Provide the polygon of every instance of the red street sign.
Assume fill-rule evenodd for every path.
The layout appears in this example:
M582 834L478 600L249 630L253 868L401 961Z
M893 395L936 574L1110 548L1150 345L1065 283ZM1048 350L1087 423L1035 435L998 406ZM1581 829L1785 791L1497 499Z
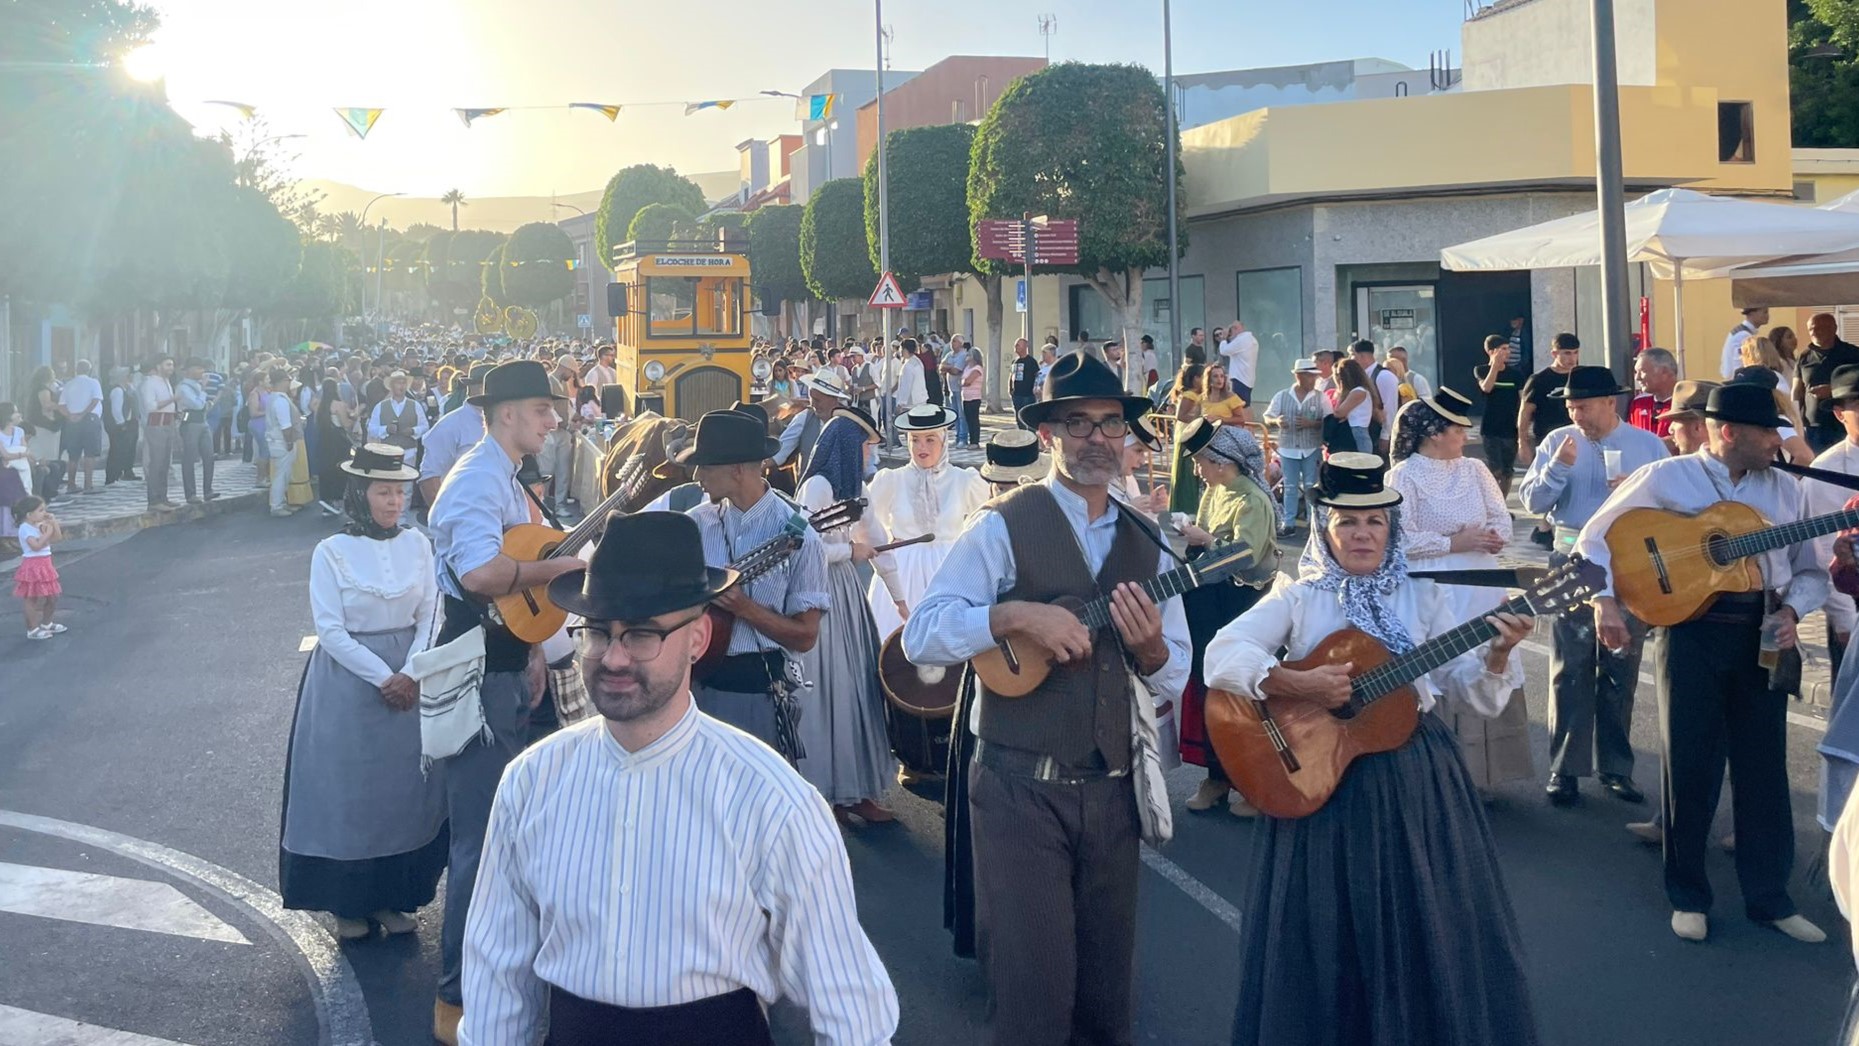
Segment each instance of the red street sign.
M1079 262L1078 223L1076 219L1058 219L1033 228L1034 265L1065 267L1076 266ZM1024 264L1025 223L1017 220L983 220L976 225L976 240L980 257Z

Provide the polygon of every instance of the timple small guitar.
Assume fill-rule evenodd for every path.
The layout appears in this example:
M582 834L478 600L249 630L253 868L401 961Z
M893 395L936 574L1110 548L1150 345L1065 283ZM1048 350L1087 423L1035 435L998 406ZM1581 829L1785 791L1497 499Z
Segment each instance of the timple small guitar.
M1737 502L1722 501L1692 516L1653 508L1634 509L1621 514L1606 531L1615 596L1628 611L1650 626L1669 626L1693 620L1708 610L1719 594L1761 591L1763 582L1759 563L1754 556L1859 525L1859 510L1846 510L1772 526L1755 509Z
M1419 723L1419 697L1412 684L1420 677L1490 640L1497 632L1481 615L1396 657L1369 635L1349 627L1330 634L1301 660L1283 662L1284 669L1300 671L1331 664L1353 664L1349 704L1335 711L1305 700L1236 694L1216 689L1208 691L1205 708L1206 730L1223 767L1244 798L1270 817L1303 818L1321 808L1334 793L1350 764L1361 755L1389 751L1406 742ZM1538 584L1490 611L1535 616L1561 613L1581 605L1601 589L1605 575L1599 566L1577 557L1546 574Z
M852 525L862 517L866 502L864 498L849 498L832 504L808 516L793 514L781 533L744 554L728 565L739 573L738 586L745 585L778 566L802 546L807 527L822 533ZM701 677L725 655L735 620L734 615L713 605L706 609L711 618L711 634L709 643L693 668L694 677Z
M973 668L990 694L1003 697L1021 697L1031 692L1047 678L1054 662L1054 652L1035 639L1006 640L970 660ZM1190 564L1141 582L1140 586L1157 604L1191 589L1228 579L1255 560L1254 550L1242 541L1213 549ZM1109 595L1084 603L1073 600L1059 600L1054 603L1072 610L1092 633L1111 624Z

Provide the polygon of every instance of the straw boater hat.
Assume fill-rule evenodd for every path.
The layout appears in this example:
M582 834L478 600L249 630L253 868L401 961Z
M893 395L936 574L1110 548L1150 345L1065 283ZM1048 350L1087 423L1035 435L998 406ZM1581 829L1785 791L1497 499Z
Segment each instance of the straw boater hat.
M868 412L861 408L850 406L842 406L835 409L832 414L833 418L846 418L858 424L868 435L867 443L875 444L883 442L883 437L876 421Z
M1669 409L1658 415L1658 420L1698 420L1702 418L1711 393L1721 385L1717 382L1700 380L1683 380L1675 384Z
M1469 427L1472 423L1469 413L1473 405L1468 398L1447 387L1441 386L1433 396L1423 397L1422 401L1431 409L1452 423Z
M402 449L393 445L374 443L355 447L351 458L340 466L342 470L350 475L366 480L396 481L403 482L418 479L418 471L405 463Z
M932 404L922 404L897 417L896 425L899 430L907 432L926 431L949 428L956 424L957 416L953 410Z
M999 430L991 436L985 448L986 461L979 470L980 477L990 483L1014 484L1042 479L1048 474L1050 467L1049 457L1040 450L1038 438L1033 432L1019 429Z
M843 401L849 401L851 397L850 392L840 382L836 374L823 369L800 380L802 386L811 392L815 392Z
M626 515L615 513L610 516L586 568L560 576L549 582L549 598L562 609L594 621L638 621L706 604L738 580L738 571L705 566L700 530L692 517L676 512L642 512ZM639 555L640 549L651 549L651 555Z
M1333 453L1320 467L1317 485L1312 494L1313 503L1340 509L1360 509L1392 507L1403 501L1400 492L1385 487L1386 461L1378 455L1353 452Z

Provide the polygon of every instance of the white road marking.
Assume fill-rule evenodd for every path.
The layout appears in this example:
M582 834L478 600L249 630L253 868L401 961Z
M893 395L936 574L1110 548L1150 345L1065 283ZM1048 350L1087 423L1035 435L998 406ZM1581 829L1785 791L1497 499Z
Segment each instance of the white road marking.
M1242 916L1237 908L1209 887L1147 844L1142 844L1141 861L1173 884L1237 934L1242 931Z
M73 841L109 851L193 883L197 887L251 910L265 930L294 955L309 987L324 1046L375 1046L367 1003L353 971L328 932L305 912L285 910L276 893L235 873L185 853L142 840L82 824L0 809L0 825Z
M299 653L306 653L315 649L318 643L318 637L312 634L304 637L300 640Z
M248 938L167 883L92 873L0 862L0 911L107 927L139 930L249 946Z
M46 1046L188 1046L175 1041L127 1032L0 1004L0 1043Z
M1827 720L1821 717L1790 710L1785 713L1788 722L1824 735L1828 727ZM1547 643L1534 639L1526 639L1519 645L1530 652L1547 659L1551 657L1551 650ZM1642 666L1639 676L1641 683L1648 687L1656 686L1655 680L1650 672Z

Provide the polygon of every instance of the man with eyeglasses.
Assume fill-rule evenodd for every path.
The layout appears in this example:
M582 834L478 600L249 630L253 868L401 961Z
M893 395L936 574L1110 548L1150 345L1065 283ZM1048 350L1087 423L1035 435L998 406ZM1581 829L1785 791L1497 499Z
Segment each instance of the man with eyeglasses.
M558 732L514 760L498 788L467 933L463 1043L623 1042L649 1046L773 1044L763 1005L784 996L806 1009L816 1041L853 1044L889 1043L900 1011L893 984L860 925L845 845L820 795L779 756L752 737L700 711L692 697L691 673L714 627L704 607L741 584L737 571L706 566L704 543L695 520L677 513L647 512L611 518L586 567L551 582L550 598L586 622L572 629L580 671L599 717Z
M949 806L951 895L958 954L968 945L967 877L972 867L974 938L989 987L993 1043L1131 1042L1133 956L1140 843L1169 836L1168 807L1151 731L1156 703L1182 693L1191 656L1186 620L1178 600L1158 607L1139 585L1173 564L1148 521L1111 499L1131 421L1152 408L1148 398L1127 394L1108 365L1075 352L1053 366L1040 399L1020 414L1056 452L1050 476L994 498L973 516L903 629L904 652L915 665L955 666L1005 642L1042 661L1048 649L1059 663L1042 683L1022 698L1002 698L977 682L973 711L957 709L955 723L973 726L973 759L947 789L957 799ZM1108 593L1112 623L1094 631L1058 600L1086 601ZM964 729L954 743L970 745Z

